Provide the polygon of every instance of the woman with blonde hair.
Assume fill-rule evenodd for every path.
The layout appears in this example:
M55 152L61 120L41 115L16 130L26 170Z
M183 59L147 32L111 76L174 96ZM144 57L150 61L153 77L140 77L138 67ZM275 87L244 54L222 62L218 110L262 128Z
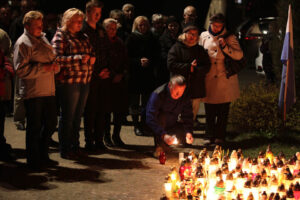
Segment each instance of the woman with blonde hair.
M128 37L126 41L126 45L128 50L129 62L129 84L130 110L132 117L134 125L134 130L136 135L142 135L141 125L138 122L139 114L144 111L149 97L151 93L155 87L155 69L159 64L160 51L160 47L158 39L154 36L150 30L150 26L148 18L144 16L139 16L135 18L132 29L132 33ZM145 116L143 113L141 121L143 124L145 121ZM141 106L140 103L140 97L141 99Z
M83 12L76 8L70 8L63 14L61 28L58 28L52 41L52 45L57 55L56 62L60 65L61 71L56 77L58 94L61 107L61 114L59 122L59 137L61 157L67 159L73 159L82 154L79 149L79 136L80 120L84 110L89 90L89 83L91 79L91 75L93 70L93 65L95 61L95 56L88 37L80 31L82 27L84 16Z

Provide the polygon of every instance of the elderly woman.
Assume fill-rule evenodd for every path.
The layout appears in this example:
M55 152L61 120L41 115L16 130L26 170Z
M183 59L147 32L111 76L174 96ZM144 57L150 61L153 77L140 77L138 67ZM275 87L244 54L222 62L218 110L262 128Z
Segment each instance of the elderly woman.
M129 85L130 105L130 109L134 125L134 130L136 135L143 135L142 131L141 126L138 122L138 118L140 113L139 111L144 111L149 97L155 86L154 69L158 66L160 49L159 42L153 35L150 30L150 25L147 17L143 16L138 16L134 21L132 29L132 33L128 37L126 41L126 45L128 50L129 60ZM142 115L142 125L145 121L145 115ZM141 106L140 103L140 96L141 98Z
M122 40L116 35L117 31L117 27L118 21L112 18L108 18L103 21L103 26L107 34L109 42L109 67L111 72L110 81L111 82L109 90L110 102L110 110L113 114L113 121L114 127L112 137L113 143L117 146L123 146L124 144L120 137L121 126L124 115L127 111L128 105L127 98L128 98L127 94L127 90L125 78L128 68L128 57L126 47ZM110 113L108 113L106 120L106 126L110 134Z
M89 90L89 84L95 60L94 53L91 45L87 36L80 31L82 27L84 16L83 12L75 8L70 8L63 14L61 28L58 28L52 41L52 45L57 55L56 61L62 69L57 76L57 87L61 109L61 114L59 124L59 137L61 157L67 159L73 159L83 154L79 150L79 131L81 118L86 102Z
M15 70L20 82L20 94L24 100L24 104L27 111L26 114L27 123L26 132L26 151L27 163L29 167L35 170L47 165L54 165L58 163L49 159L48 152L48 142L52 133L55 129L57 121L56 116L55 81L53 75L59 71L59 67L55 62L55 54L52 47L42 31L43 27L43 15L38 11L30 11L24 15L23 22L24 28L25 26L24 33L17 39L14 49L14 59L13 59Z
M199 38L199 31L197 27L193 23L189 23L184 26L183 33L179 35L178 40L172 47L169 51L168 56L167 62L168 68L172 75L180 75L184 76L187 81L187 90L189 93L192 100L193 112L193 116L194 124L196 124L196 118L199 108L200 102L200 98L204 98L206 93L205 88L205 78L206 74L209 70L210 64L209 58L205 50L198 44Z
M239 97L239 84L237 75L230 76L228 79L226 76L226 71L224 61L225 58L224 53L236 60L243 58L243 53L237 40L234 35L224 36L228 35L225 26L225 17L221 14L216 14L210 18L210 23L209 30L201 34L199 42L208 52L211 62L211 68L205 79L206 85L206 97L202 100L205 104L207 129L208 133L212 136L211 141L213 143L224 143L226 132L226 128L229 110L231 102L235 100Z

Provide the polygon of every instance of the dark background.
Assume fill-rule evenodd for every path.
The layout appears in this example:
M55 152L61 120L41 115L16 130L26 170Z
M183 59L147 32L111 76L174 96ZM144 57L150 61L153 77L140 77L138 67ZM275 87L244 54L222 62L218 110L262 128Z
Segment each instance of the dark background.
M101 18L102 20L108 16L110 10L115 9L121 9L125 3L132 3L135 7L135 16L144 15L151 19L151 15L154 13L160 13L166 15L175 15L180 21L182 18L184 8L188 5L192 5L196 7L198 15L198 21L200 25L204 24L204 23L211 0L131 0L127 1L117 0L103 0L102 2L104 3L103 14ZM43 12L47 12L62 13L69 8L75 7L85 11L85 5L87 1L79 0L39 0L40 7Z

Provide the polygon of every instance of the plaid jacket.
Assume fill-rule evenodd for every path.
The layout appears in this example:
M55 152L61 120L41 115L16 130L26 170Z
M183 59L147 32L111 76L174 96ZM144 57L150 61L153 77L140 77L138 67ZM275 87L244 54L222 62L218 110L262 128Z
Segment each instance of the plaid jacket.
M61 83L71 84L76 83L81 83L86 84L90 82L93 69L93 67L90 63L84 64L81 62L84 55L96 56L91 45L89 39L87 35L81 32L77 33L76 36L72 36L68 31L62 31L61 29L57 29L56 33L51 42L55 52L57 53L56 61L60 66L60 72L56 76L57 81Z

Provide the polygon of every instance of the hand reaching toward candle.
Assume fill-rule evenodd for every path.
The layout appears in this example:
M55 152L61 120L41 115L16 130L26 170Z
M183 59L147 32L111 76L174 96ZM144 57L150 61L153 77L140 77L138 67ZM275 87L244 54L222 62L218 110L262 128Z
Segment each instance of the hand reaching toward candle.
M164 142L169 145L175 144L174 143L176 138L177 139L176 137L175 137L167 134L166 133L163 137Z
M193 142L193 135L191 133L187 133L186 136L186 143L188 144L192 144Z

